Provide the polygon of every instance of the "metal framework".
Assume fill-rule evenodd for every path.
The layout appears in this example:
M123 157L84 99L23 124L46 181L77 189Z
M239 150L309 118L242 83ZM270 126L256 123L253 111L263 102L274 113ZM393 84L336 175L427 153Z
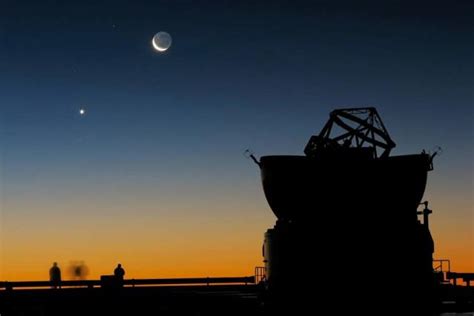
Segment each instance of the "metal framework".
M382 121L375 108L371 107L365 108L351 108L334 110L330 114L330 118L321 131L318 136L312 136L305 149L305 154L311 157L317 155L319 151L327 149L352 148L373 148L373 154L377 159L377 151L381 151L380 158L388 157L392 149L396 146L394 142L390 137Z

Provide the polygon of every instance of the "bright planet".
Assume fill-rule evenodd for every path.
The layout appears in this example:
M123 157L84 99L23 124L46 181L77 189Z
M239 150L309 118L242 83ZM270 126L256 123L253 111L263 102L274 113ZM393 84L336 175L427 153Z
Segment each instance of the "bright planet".
M161 31L157 33L156 33L153 38L152 40L152 44L155 50L160 51L158 52L163 52L169 49L172 43L172 39L171 35L166 32L162 31Z

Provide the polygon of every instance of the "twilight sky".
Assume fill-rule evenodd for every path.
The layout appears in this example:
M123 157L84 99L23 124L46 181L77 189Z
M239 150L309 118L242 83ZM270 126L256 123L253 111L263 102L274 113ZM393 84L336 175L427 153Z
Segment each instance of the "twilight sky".
M264 198L257 167L243 156L244 149L251 148L257 156L269 154L301 154L310 136L320 131L332 109L342 107L376 106L397 146L393 154L417 153L440 146L444 151L435 161L425 195L434 211L430 224L436 243L436 258L451 258L453 271L474 271L473 163L474 7L469 1L416 1L353 1L275 1L256 4L251 1L0 1L0 251L0 280L46 279L48 269L54 260L64 268L73 260L84 260L89 267L91 279L110 272L121 261L129 278L195 276L251 275L255 266L262 265L261 246L265 230L273 226L275 219ZM173 46L164 54L156 53L150 42L157 31L167 31L173 38ZM83 117L78 114L82 106L88 113Z

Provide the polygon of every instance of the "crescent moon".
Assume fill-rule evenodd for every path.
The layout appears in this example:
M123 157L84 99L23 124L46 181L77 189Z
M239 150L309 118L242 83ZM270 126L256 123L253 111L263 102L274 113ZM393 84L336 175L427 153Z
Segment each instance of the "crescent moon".
M157 50L161 52L163 52L167 50L166 48L161 48L155 41L155 37L153 37L152 42L153 47Z

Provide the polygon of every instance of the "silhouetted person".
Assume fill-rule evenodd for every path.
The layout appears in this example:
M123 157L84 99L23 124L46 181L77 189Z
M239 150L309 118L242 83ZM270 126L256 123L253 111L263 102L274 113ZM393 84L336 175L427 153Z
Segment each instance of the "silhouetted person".
M86 265L85 265L83 261L78 261L71 263L69 270L69 272L74 279L77 280L85 280L88 273L88 269Z
M50 268L49 272L50 276L50 280L52 284L52 287L55 288L59 287L60 289L61 277L61 273L60 269L57 264L57 262L54 262L52 267Z
M115 269L114 271L114 275L119 281L123 281L125 273L125 272L120 263L119 263Z
M74 272L73 270L74 276L75 278L80 279L82 275L82 268L79 264L78 266L74 267Z

